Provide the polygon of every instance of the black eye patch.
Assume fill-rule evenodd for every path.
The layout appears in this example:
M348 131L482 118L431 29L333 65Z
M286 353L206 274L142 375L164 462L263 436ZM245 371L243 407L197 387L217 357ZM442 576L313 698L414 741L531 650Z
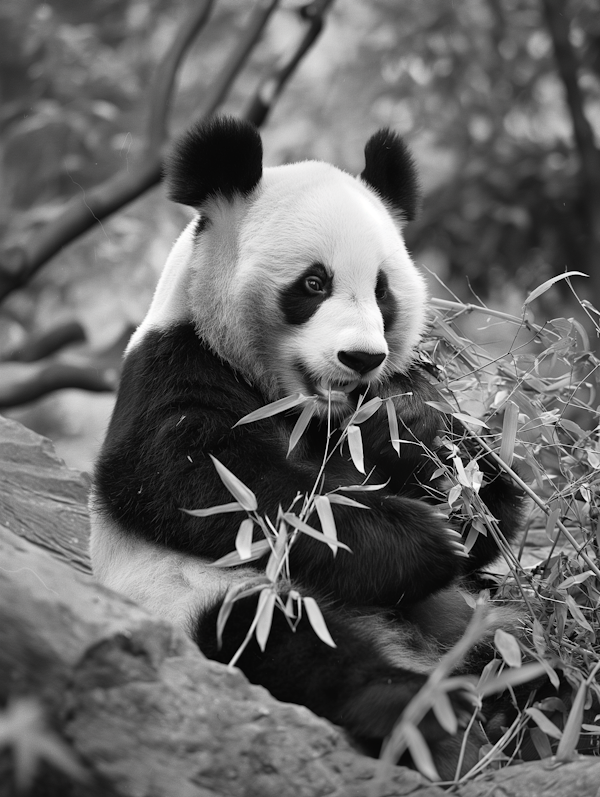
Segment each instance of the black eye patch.
M382 270L378 274L376 286L375 290L375 294L380 311L382 315L384 326L384 331L388 333L395 323L397 312L397 303L389 287L387 275Z
M307 268L293 283L284 289L279 298L279 305L287 323L291 325L300 325L309 321L319 307L332 293L332 279L322 264L316 263Z

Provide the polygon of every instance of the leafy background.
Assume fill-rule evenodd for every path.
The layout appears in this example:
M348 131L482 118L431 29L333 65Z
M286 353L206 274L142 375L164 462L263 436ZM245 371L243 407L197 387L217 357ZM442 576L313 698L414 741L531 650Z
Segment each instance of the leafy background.
M441 0L338 1L332 6L323 35L298 69L263 132L267 165L306 158L326 159L354 173L361 169L364 142L377 127L389 125L407 137L420 167L425 197L422 215L406 234L416 261L428 271L433 295L477 302L477 296L492 306L518 315L526 294L549 277L570 269L587 272L591 280L574 283L582 295L599 305L598 236L593 222L600 195L598 132L600 128L600 17L597 0L467 0L451 4ZM3 241L0 268L10 268L13 251L55 220L69 198L85 203L87 191L110 176L130 170L142 157L150 84L157 67L191 5L183 0L53 0L5 0L0 6L0 73L2 88L0 155L0 229ZM62 250L21 290L12 293L0 309L0 350L7 353L64 321L79 320L88 340L59 354L63 362L109 364L117 373L123 340L143 316L169 248L188 217L186 211L167 202L159 186ZM52 438L69 464L89 470L112 406L113 395L64 390L7 411L14 417ZM188 51L173 100L170 129L175 134L195 119L256 4L223 0L217 2L211 22ZM226 112L242 113L260 78L289 48L299 29L298 3L282 2L225 105ZM562 280L535 303L536 319L573 315L587 321ZM507 346L497 325L485 325L480 317L465 328L500 351ZM560 13L567 50L557 54L547 7ZM564 93L573 61L577 70L575 95Z

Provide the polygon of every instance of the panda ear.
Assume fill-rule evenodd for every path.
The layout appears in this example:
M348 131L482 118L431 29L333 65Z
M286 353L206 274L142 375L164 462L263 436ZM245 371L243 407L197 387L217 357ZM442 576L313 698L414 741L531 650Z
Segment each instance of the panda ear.
M399 213L403 221L412 221L418 212L420 201L419 181L414 160L402 138L388 129L381 129L368 140L365 149L365 167L360 176L363 181L377 192L393 209Z
M165 173L169 196L175 202L199 208L211 197L221 196L230 202L236 195L246 196L258 185L262 176L262 144L260 135L255 126L246 121L222 116L195 125L181 137L166 160Z

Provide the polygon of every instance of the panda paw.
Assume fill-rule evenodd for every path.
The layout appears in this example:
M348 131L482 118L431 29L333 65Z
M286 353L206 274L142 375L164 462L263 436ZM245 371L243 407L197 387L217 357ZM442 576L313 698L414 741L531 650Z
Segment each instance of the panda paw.
M346 727L357 738L383 741L393 730L407 706L427 680L426 676L404 674L400 679L391 678L386 682L370 683L349 701L343 716L338 723ZM474 693L467 688L460 688L446 693L451 705L457 721L457 730L464 730L472 720L474 712L477 720L481 718L478 701ZM427 742L436 742L448 736L448 732L440 723L432 707L426 714L419 724L419 729Z

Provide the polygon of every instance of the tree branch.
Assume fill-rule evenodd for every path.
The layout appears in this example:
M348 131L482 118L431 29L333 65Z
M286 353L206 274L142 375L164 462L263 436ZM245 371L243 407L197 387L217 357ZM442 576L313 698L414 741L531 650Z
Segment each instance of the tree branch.
M308 28L291 57L262 83L244 114L245 118L259 127L263 124L288 81L305 55L314 44L323 29L325 13L334 0L315 0L299 10L301 17L309 22Z
M140 196L161 180L162 152L158 143L152 148L148 142L143 163L136 165L130 173L119 173L98 186L84 192L83 199L79 197L70 201L60 216L41 230L31 243L4 251L0 263L0 302L16 289L24 286L43 265L69 243L108 216ZM240 42L225 67L215 88L209 97L204 112L205 117L213 114L225 98L234 80L242 68L248 55L257 43L268 19L280 0L261 1L255 9ZM185 22L185 32L182 28L161 64L153 101L152 120L162 110L166 113L175 76L184 54L192 39L189 29L193 24L196 34L207 19L211 3L206 3Z
M148 117L147 146L147 152L158 152L168 136L167 122L172 98L174 91L174 83L182 61L193 41L203 29L208 21L214 5L214 0L206 0L193 8L189 18L179 29L176 36L164 57L157 71L150 99L150 109Z
M587 261L583 266L589 274L593 282L596 305L600 300L600 153L596 146L594 132L585 112L584 96L578 81L579 62L569 38L570 23L567 13L565 0L541 0L548 27L553 43L557 69L565 89L566 100L572 120L574 136L580 160L580 183L585 212L588 236Z
M117 369L109 367L79 366L62 363L43 361L39 363L0 363L0 409L18 406L36 399L60 389L73 388L96 392L111 392L116 389L119 375Z
M72 344L86 341L86 334L80 323L76 321L70 321L61 324L47 331L33 335L22 345L0 356L0 362L7 362L11 361L27 363L37 361L49 356Z

